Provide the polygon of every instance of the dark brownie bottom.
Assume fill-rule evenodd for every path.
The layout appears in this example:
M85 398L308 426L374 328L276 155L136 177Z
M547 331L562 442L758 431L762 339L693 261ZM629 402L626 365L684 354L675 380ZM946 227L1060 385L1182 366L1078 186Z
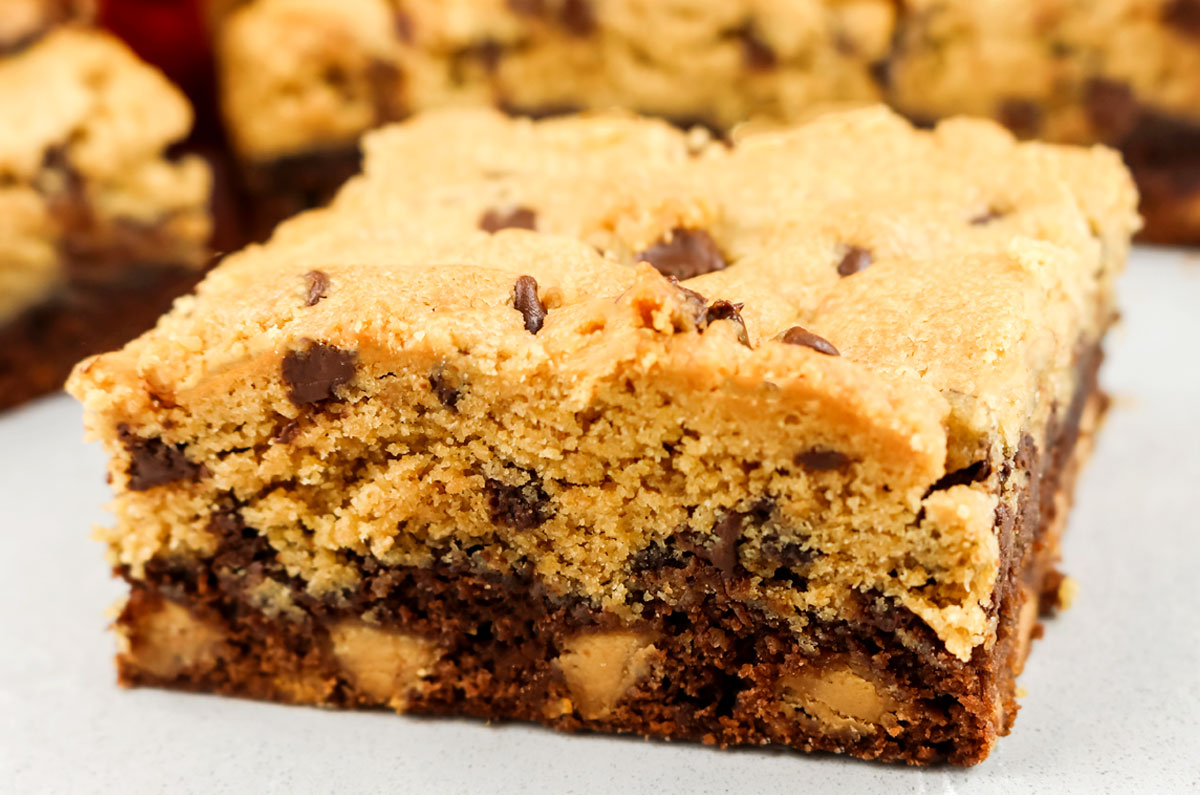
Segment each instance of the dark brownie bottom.
M1045 453L1028 438L1000 474L1003 482L1022 483L1015 512L1002 507L996 514L1003 564L996 591L997 642L963 661L952 656L919 618L878 594L860 593L854 614L832 622L812 615L800 633L748 597L746 571L716 566L683 538L638 556L628 578L629 605L641 605L638 619L624 622L581 599L550 593L528 572L495 573L483 564L478 549L446 549L432 568L385 566L360 558L361 587L337 601L312 598L300 580L289 577L266 540L244 524L232 499L222 506L211 528L222 540L210 560L153 559L140 580L128 576L132 593L117 622L125 643L117 664L124 685L153 685L287 702L353 707L388 706L413 713L536 721L559 729L622 732L719 744L777 744L915 764L980 762L1012 724L1017 710L1015 679L1036 633L1039 606L1052 609L1061 577L1054 570L1061 513L1077 469L1081 432L1089 433L1106 401L1096 387L1099 349L1089 347L1079 357L1080 384L1076 399L1055 416ZM655 595L678 594L670 604Z
M361 170L361 154L356 146L319 151L246 166L243 171L247 207L246 232L250 240L265 241L278 223L300 212L327 204L346 181Z
M176 297L192 288L200 276L196 270L172 267L145 267L123 277L118 281L75 286L56 297L29 310L0 328L0 411L33 398L60 389L75 363L90 355L117 348L138 334L150 328Z

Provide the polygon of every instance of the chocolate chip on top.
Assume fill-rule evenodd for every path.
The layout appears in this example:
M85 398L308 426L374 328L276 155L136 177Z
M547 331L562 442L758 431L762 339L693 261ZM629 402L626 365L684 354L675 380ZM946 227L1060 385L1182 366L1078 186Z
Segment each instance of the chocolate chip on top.
M730 320L738 325L738 339L744 346L751 347L744 321L739 312L745 306L741 303L734 303L724 300L716 300L706 309L704 321L706 326L716 321L723 320Z
M1007 213L993 208L988 208L987 210L971 218L969 222L973 226L983 226L991 223L1004 217Z
M812 333L800 326L793 326L776 337L777 340L786 344L806 346L826 355L839 356L839 352L830 342L819 336Z
M705 231L681 228L674 228L668 237L637 254L637 260L648 262L662 274L682 280L725 269L728 264L712 237Z
M752 27L747 26L738 32L742 46L743 62L749 70L762 71L772 69L777 66L777 56L767 43L763 40Z
M306 306L312 307L325 297L330 284L329 276L325 272L318 270L311 270L305 274L306 292Z
M357 353L321 343L310 343L306 349L291 351L284 356L281 367L283 381L288 387L289 398L293 404L300 406L318 403L334 397L336 387L348 383L354 378Z
M1170 0L1163 9L1162 18L1166 23L1185 35L1200 37L1200 0Z
M872 255L869 249L851 245L847 249L837 268L839 275L844 277L852 275L866 269L872 263Z
M535 336L542 328L547 311L538 294L538 284L534 278L524 274L518 278L514 287L514 307L523 314L525 329Z
M532 230L536 230L536 214L534 210L523 206L519 206L506 210L489 209L479 220L478 227L491 235L503 229L514 228Z
M596 21L594 11L591 4L591 0L564 0L559 15L560 23L570 33L577 36L585 36L594 32L596 28Z

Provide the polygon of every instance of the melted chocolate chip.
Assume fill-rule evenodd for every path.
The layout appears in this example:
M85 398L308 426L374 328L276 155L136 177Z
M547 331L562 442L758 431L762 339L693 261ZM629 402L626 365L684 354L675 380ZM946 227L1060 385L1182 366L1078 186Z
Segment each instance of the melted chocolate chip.
M759 71L772 69L777 66L777 58L773 50L761 38L752 27L746 26L739 31L738 35L742 45L743 61L747 69Z
M971 226L979 226L986 225L994 221L1004 217L1006 213L990 207L988 210L971 218L969 222Z
M586 36L594 32L596 28L596 20L590 0L564 0L559 15L560 24L571 34L577 36Z
M272 443L285 444L290 444L298 434L301 426L299 420L289 420L279 427L271 439Z
M662 274L684 280L726 268L727 262L713 239L706 231L681 228L674 228L668 239L664 239L637 255L638 261L648 262Z
M872 255L869 249L851 245L847 247L846 253L838 264L837 271L840 276L846 277L860 272L870 266L872 259Z
M490 478L486 482L490 513L494 523L520 530L528 530L538 527L550 518L552 514L548 497L537 480L532 479L523 486L512 486Z
M806 346L826 355L839 356L839 352L830 342L819 336L808 331L800 326L793 326L776 337L777 340L786 344Z
M452 411L457 412L456 405L460 397L460 391L450 380L445 371L440 368L428 377L431 388L441 404Z
M305 274L306 290L306 306L312 307L325 297L330 284L329 276L325 272L318 270L312 270Z
M829 471L843 469L849 465L852 460L847 455L838 451L819 448L814 448L796 454L794 458L795 464L811 471Z
M1136 123L1140 112L1140 108L1132 89L1128 84L1101 78L1092 78L1085 87L1085 106L1089 119L1099 132L1111 138L1119 138L1129 131Z
M980 460L969 465L945 474L931 486L927 492L926 496L933 492L950 488L957 485L965 485L986 480L991 472L991 464L986 460Z
M524 275L518 278L514 287L514 306L523 316L525 329L535 336L542 328L547 311L538 294L538 286L536 281L532 276Z
M706 308L704 322L706 326L720 320L730 320L738 325L738 339L744 346L751 347L743 319L740 314L740 310L744 307L742 303L734 303L724 300L717 300Z
M1007 98L999 103L997 110L997 117L1002 124L1018 137L1025 138L1035 137L1040 131L1043 120L1043 112L1041 106L1031 100L1019 98Z
M737 513L727 512L718 521L713 530L714 542L708 553L709 561L723 573L727 575L733 572L738 562L737 546L742 534L743 516Z
M479 228L491 234L503 229L514 228L529 230L536 230L536 214L534 210L521 206L506 210L489 209L480 219L478 223Z
M400 11L395 14L394 23L395 30L399 40L407 44L411 44L414 39L414 23L411 14L404 11Z
M1172 0L1163 8L1162 15L1164 22L1183 34L1200 38L1200 0Z
M348 383L354 378L357 353L340 349L323 343L310 343L306 349L288 352L284 357L281 368L283 381L288 387L289 398L294 405L301 406L321 402L335 397L335 388Z
M203 472L203 467L192 462L187 458L184 445L170 445L157 438L144 438L137 435L124 423L117 427L119 440L129 453L131 458L128 470L128 488L133 491L144 491L157 486L183 480L197 480Z
M408 115L408 109L404 103L403 76L396 64L381 60L374 60L368 65L366 76L373 100L376 125L401 119Z

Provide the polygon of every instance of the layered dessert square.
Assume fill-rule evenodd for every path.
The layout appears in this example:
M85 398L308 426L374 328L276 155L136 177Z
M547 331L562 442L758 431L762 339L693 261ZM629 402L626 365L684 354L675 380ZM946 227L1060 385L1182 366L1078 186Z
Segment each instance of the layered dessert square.
M1142 191L1147 240L1200 243L1200 8L1194 0L986 0L794 0L784 3L733 0L675 3L634 0L465 0L451 4L426 0L251 0L231 14L221 28L218 61L226 123L257 200L263 230L299 209L324 203L360 164L356 143L363 131L420 110L447 105L492 105L518 114L539 115L616 106L725 132L747 119L776 123L802 120L839 105L885 100L921 125L964 113L995 118L1020 136L1069 143L1105 143L1122 151Z
M1106 401L1095 383L1103 336L1115 316L1113 284L1138 224L1134 186L1114 151L1019 143L992 122L954 120L922 132L884 109L869 109L727 143L651 120L608 115L529 122L482 110L438 111L369 135L365 168L328 207L283 224L268 243L229 256L153 330L122 349L81 362L68 387L84 404L89 434L109 452L116 524L101 534L130 594L117 619L119 681L281 701L542 722L550 726L738 744L776 744L913 763L981 761L1017 715L1015 682L1039 623L1071 590L1055 567L1072 485Z
M890 0L860 0L849 4L807 0L771 4L741 0L695 3L568 0L471 0L457 3L362 0L328 3L317 0L256 0L236 9L219 28L217 65L227 128L258 204L264 230L297 210L323 203L359 165L358 139L365 131L421 110L450 105L492 105L522 115L542 116L576 109L626 107L682 123L726 129L754 115L791 120L833 103L877 101L880 95L872 67L887 54L895 13Z
M0 116L5 120L0 135L0 409L61 387L72 366L86 356L119 346L150 326L176 296L194 284L208 259L210 175L207 166L196 157L169 157L168 146L187 135L193 117L185 98L156 71L140 62L121 43L103 33L66 27L54 30L15 54L0 59Z

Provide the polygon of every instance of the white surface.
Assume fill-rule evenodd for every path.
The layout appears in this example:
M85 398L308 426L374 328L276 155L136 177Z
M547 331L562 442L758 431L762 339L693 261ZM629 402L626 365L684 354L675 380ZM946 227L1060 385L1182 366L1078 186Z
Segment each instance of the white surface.
M0 417L0 790L16 792L189 791L209 793L318 791L567 793L584 792L918 792L1200 792L1200 421L1200 258L1146 249L1138 252L1123 283L1124 325L1114 333L1103 378L1117 401L1082 483L1066 540L1065 568L1081 582L1082 592L1074 608L1050 623L1020 682L1029 691L1012 735L1003 739L988 761L972 769L910 769L785 752L721 751L701 746L592 736L565 736L523 725L490 726L468 721L416 719L377 713L342 713L147 690L123 691L115 686L103 611L122 591L108 576L100 545L88 539L89 527L107 521L102 506L108 496L99 449L81 444L80 416L74 402L60 396Z

